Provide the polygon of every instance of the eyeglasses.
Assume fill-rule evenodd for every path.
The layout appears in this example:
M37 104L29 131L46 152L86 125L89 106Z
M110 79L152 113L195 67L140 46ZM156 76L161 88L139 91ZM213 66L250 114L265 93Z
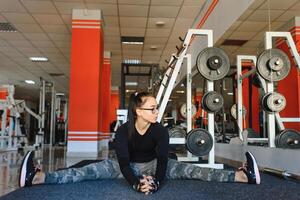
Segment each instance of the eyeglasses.
M159 110L159 107L151 108L142 108L140 107L137 109L146 110L152 111L152 114L156 114L154 113Z

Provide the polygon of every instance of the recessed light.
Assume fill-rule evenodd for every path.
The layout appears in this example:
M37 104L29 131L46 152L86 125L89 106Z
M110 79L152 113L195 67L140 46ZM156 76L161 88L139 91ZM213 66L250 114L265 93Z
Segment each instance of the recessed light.
M30 84L35 84L35 82L31 80L25 80L25 83Z
M121 36L121 43L124 44L140 45L143 45L144 43L144 37L140 37L126 36Z
M156 24L156 26L164 26L165 24L166 23L162 21L158 21L154 24Z
M183 90L178 90L177 89L176 93L182 94L186 92Z
M136 82L126 82L125 85L128 86L137 86L139 84Z
M124 58L123 63L128 64L140 64L141 62L141 60L135 59L125 59Z
M150 48L152 50L156 50L157 48L157 46L155 45L151 45Z
M30 57L29 59L33 62L47 62L48 60L48 58L46 57Z

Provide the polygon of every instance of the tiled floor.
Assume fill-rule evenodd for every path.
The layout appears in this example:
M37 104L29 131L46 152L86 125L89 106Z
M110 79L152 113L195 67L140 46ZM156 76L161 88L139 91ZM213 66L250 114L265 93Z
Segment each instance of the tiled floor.
M19 170L24 156L27 151L25 150L23 151L10 151L0 152L0 196L2 196L17 189L19 187L18 184ZM37 163L40 162L43 171L51 171L69 166L75 163L85 159L106 159L109 155L109 151L103 150L100 154L98 158L74 158L66 157L66 147L43 147L40 149L35 151L35 160Z

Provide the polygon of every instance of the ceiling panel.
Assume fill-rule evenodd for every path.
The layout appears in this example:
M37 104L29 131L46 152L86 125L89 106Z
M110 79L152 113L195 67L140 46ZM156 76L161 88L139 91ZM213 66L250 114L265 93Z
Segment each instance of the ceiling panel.
M28 40L33 41L49 41L50 39L47 34L43 33L25 33L23 34Z
M201 10L201 7L203 6L182 6L179 13L178 17L181 18L190 18L195 19L198 15Z
M86 4L87 9L97 9L101 10L102 14L102 15L117 16L118 14L118 8L116 4L92 4L88 3Z
M143 37L145 34L145 28L121 28L121 36L132 36Z
M104 28L107 27L118 27L119 25L119 18L116 16L108 16L107 15L103 16L104 18Z
M66 25L41 25L43 29L46 33L69 33L70 31L68 29Z
M42 14L33 14L33 16L38 23L47 25L52 24L64 24L63 20L62 19L59 15Z
M41 27L37 24L14 24L14 25L17 30L18 31L24 33L42 33L44 32Z
M283 0L285 1L279 0L273 0L269 1L265 1L259 8L260 9L267 9L265 10L269 9L276 10L287 9L294 5L296 2L300 2L297 0Z
M17 13L11 12L7 13L5 12L0 13L11 23L20 24L27 24L29 23L34 24L37 22L34 19L30 14L26 13Z
M147 37L169 37L171 30L172 29L164 29L160 28L158 30L158 28L156 29L148 28L146 34Z
M204 0L184 0L184 4L182 5L191 6L203 6L204 5L206 1Z
M136 5L119 5L119 15L122 17L146 17L148 14L148 6Z
M178 12L180 8L179 6L150 6L150 11L149 16L152 17L156 18L158 17L165 18L169 18L167 17L173 18L177 16L178 14Z
M234 30L239 31L257 31L261 30L267 26L269 24L266 22L256 22L250 21L246 21L242 23L237 27L238 28Z
M137 0L139 1L133 0L118 0L118 3L121 4L126 4L141 5L149 5L150 0Z
M60 14L69 15L73 14L72 13L72 9L87 9L85 4L82 1L78 2L69 2L65 1L63 2L55 1L54 3L56 7L59 11Z
M1 0L1 2L0 11L7 12L26 12L26 10L22 5L19 0Z
M21 2L23 3L23 4L29 12L34 13L51 14L58 14L56 9L52 1L42 1L30 0L26 0Z
M282 14L284 13L284 10L272 10L269 12L267 11L269 10L255 10L248 18L247 20L252 21L265 22L269 22L269 14L270 12L270 20L272 21L274 20Z
M164 1L160 0L151 0L151 5L171 5L180 6L183 2L183 0L162 0Z
M144 28L146 27L147 19L146 17L120 17L120 26L123 27L127 28L128 27L140 28Z

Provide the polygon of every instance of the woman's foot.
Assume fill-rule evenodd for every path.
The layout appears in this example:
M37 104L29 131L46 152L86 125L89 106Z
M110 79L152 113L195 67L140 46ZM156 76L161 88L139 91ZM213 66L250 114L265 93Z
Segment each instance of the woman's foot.
M36 169L33 161L34 153L33 151L29 151L25 156L22 162L21 168L20 169L19 182L19 186L21 187L25 187L32 186L32 181L34 177L38 170Z
M256 160L251 152L246 152L245 155L246 155L247 163L245 167L243 168L243 172L246 174L248 181L249 184L260 184L261 181L260 177L260 173L258 169L258 166Z

